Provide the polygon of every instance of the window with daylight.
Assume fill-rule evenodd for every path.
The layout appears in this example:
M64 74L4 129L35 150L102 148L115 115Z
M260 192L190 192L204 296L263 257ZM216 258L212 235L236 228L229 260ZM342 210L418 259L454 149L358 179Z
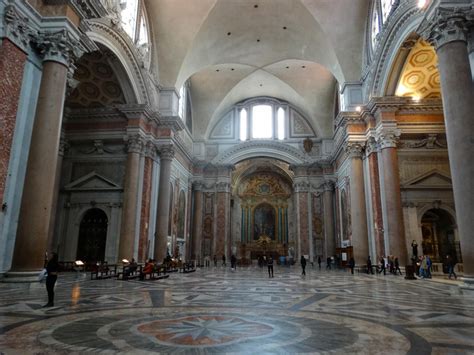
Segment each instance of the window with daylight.
M248 118L247 111L245 108L240 111L240 140L243 141L247 140L247 122Z
M149 51L149 41L148 30L143 0L121 0L121 17L122 27L137 47L145 52Z
M179 91L178 111L178 113L181 118L185 123L186 121L185 113L186 99L186 92L185 85L183 85Z
M400 0L373 0L372 6L371 27L371 44L373 49L377 44L378 39L377 36L383 29L383 25L389 18L394 8L398 4Z
M284 109L280 107L277 112L277 136L279 140L284 140L285 136L285 113Z
M252 107L252 138L261 139L268 139L273 137L273 123L272 106L268 105L257 105Z

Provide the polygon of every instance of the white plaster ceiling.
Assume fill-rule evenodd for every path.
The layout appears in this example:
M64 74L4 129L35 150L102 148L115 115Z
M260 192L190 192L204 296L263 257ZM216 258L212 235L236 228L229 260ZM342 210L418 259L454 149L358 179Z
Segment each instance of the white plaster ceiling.
M359 80L361 75L364 32L369 0L155 0L145 1L152 31L154 54L153 62L157 65L161 86L178 88L190 78L193 104L193 133L196 139L203 139L222 114L239 101L256 96L271 96L288 101L307 116L319 136L328 137L332 135L332 116L336 81L342 82Z

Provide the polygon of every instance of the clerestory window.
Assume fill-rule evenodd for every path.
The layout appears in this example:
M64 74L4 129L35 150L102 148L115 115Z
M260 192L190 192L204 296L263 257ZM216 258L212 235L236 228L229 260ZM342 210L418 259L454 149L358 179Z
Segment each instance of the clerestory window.
M148 29L145 10L144 1L142 0L123 0L120 2L121 12L121 22L124 30L139 49L144 52L148 52L150 44L149 42Z
M373 49L377 45L379 32L381 33L384 25L388 20L393 10L399 2L399 0L374 0L372 6L371 27L371 44Z

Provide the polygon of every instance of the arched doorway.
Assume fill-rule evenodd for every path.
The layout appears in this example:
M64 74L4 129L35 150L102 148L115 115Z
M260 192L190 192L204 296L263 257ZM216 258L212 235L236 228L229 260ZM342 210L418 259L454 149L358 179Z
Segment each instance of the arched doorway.
M85 213L81 221L80 225L77 252L77 259L86 262L91 262L104 261L105 254L108 220L107 215L100 209L96 208L92 208Z
M455 223L451 215L446 211L442 209L430 209L424 213L421 220L422 236L422 251L424 255L428 255L432 258L434 262L442 262L446 257L448 255L452 256L457 263L462 262L459 241L455 241L455 235L454 231L455 227Z

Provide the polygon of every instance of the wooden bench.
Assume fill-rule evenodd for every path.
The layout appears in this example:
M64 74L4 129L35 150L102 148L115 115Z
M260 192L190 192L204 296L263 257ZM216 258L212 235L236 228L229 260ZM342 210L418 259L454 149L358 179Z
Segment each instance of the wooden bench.
M182 264L179 270L182 273L188 273L195 272L196 270L194 263L195 262L187 262Z
M138 265L135 267L137 268L132 271L130 271L130 265L128 265L122 266L122 270L116 274L117 279L125 280L138 279L139 279L141 274L142 274L142 265Z
M107 279L109 278L116 277L117 273L117 265L113 264L104 264L102 265L98 265L96 269L91 271L91 280Z
M142 272L142 274L140 280L158 280L162 279L169 278L169 275L167 273L166 268L162 266L157 266L152 272L146 273Z

